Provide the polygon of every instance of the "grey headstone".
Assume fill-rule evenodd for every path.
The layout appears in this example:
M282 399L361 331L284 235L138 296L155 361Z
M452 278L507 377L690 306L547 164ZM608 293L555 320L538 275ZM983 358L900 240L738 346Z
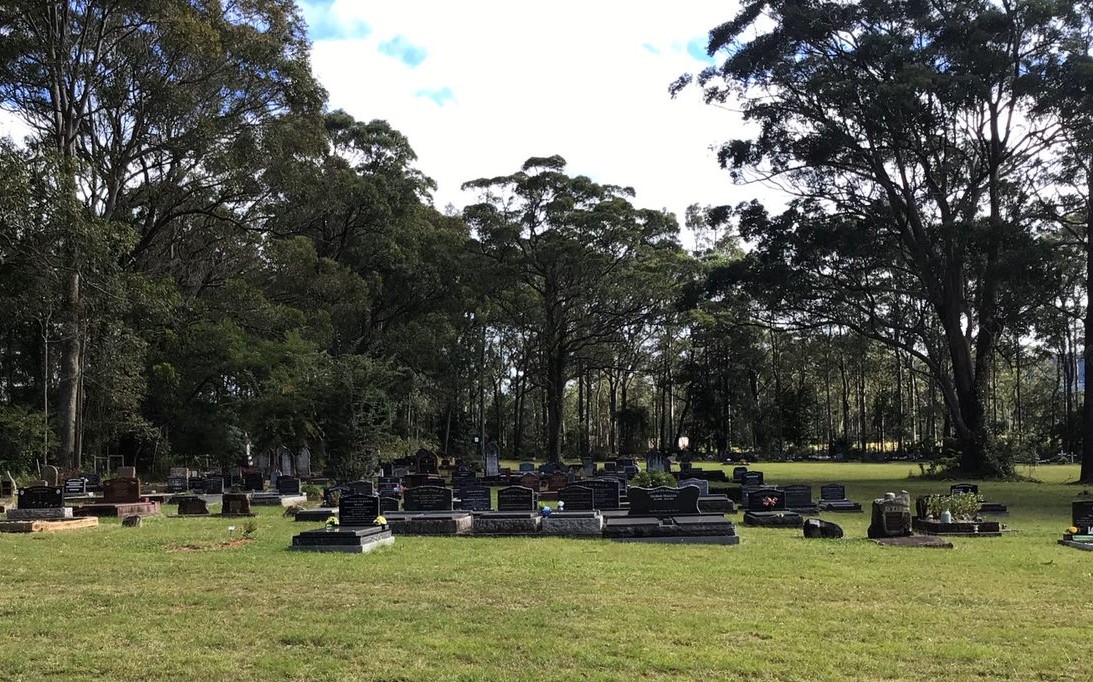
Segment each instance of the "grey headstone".
M679 480L678 487L682 488L689 485L698 487L700 491L700 495L705 496L709 496L709 483L707 480L694 478Z

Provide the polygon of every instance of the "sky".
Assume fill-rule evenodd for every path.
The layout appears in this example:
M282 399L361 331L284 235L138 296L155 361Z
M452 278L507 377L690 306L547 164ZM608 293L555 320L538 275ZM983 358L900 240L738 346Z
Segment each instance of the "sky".
M597 182L633 187L635 206L675 212L681 225L687 205L736 203L770 191L758 187L734 186L727 172L719 169L712 146L745 133L738 113L701 102L700 90L692 86L673 100L667 88L680 74L695 73L714 62L706 55L707 31L733 17L736 4L681 0L675 3L610 0L527 2L484 0L379 2L371 0L297 0L310 28L313 70L328 91L331 109L342 108L359 120L384 119L408 137L419 158L418 169L438 182L433 203L442 211L449 203L458 209L474 201L474 195L460 191L461 184L472 179L512 174L530 157L559 154L568 161L567 172L589 176Z

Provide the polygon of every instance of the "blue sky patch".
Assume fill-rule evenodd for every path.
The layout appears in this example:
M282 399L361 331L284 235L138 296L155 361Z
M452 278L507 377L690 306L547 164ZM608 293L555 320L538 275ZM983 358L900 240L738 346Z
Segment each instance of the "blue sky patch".
M411 44L401 35L397 35L389 41L380 44L379 51L383 54L398 59L411 68L417 67L426 59L426 49Z
M346 21L340 21L331 11L333 0L300 0L299 4L304 18L308 26L309 38L313 41L361 39L367 37L371 32L371 27L366 23L360 20Z
M708 37L693 38L687 43L686 48L688 55L697 60L710 65L715 64L715 60L707 54L708 42Z
M438 89L421 89L415 92L415 97L422 97L430 100L438 106L442 107L448 102L454 100L454 94L450 87L446 86Z

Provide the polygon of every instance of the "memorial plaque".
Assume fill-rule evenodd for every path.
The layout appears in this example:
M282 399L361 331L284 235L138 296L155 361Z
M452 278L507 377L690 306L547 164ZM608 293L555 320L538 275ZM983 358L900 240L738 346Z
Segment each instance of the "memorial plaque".
M58 486L31 486L18 489L17 509L54 509L64 507L64 498L63 489Z
M180 493L188 491L188 477L179 476L170 476L167 480L167 492L172 493Z
M694 486L689 486L681 488L673 488L663 486L654 488L642 488L638 487L630 488L628 492L630 507L629 516L670 516L680 514L699 514L698 502L699 494L698 488Z
M376 517L380 515L380 501L377 495L364 495L346 494L341 497L339 507L339 525L349 527L374 525Z
M82 478L74 478L65 480L64 493L67 495L84 495L87 491L87 486L86 481Z
M485 486L472 485L458 488L454 495L460 499L460 508L465 511L488 511L492 508L491 493L490 488Z
M562 488L558 494L560 502L564 502L564 511L589 511L596 510L594 490L590 487L581 484L579 485L572 485Z
M519 486L511 486L498 490L497 507L498 512L512 512L533 511L537 510L537 492L527 487Z
M679 481L678 486L681 488L689 485L699 488L700 495L705 496L709 496L709 483L706 479L689 478Z
M435 486L419 486L407 490L403 497L403 511L414 512L453 511L453 490L448 488Z
M741 484L745 486L762 486L764 483L764 479L763 472L759 471L745 471L741 479Z
M135 503L140 501L140 483L138 479L132 478L117 478L108 480L103 483L103 502L108 504L131 503Z

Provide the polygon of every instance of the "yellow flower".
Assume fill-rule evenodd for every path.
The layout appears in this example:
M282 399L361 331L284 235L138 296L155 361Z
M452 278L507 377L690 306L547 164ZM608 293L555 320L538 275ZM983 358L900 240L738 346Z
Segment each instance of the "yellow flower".
M387 521L385 517L381 515L377 516L374 522L377 525L386 525Z
M1067 529L1067 533L1068 532L1072 534L1078 533L1079 529L1074 526L1072 526Z

